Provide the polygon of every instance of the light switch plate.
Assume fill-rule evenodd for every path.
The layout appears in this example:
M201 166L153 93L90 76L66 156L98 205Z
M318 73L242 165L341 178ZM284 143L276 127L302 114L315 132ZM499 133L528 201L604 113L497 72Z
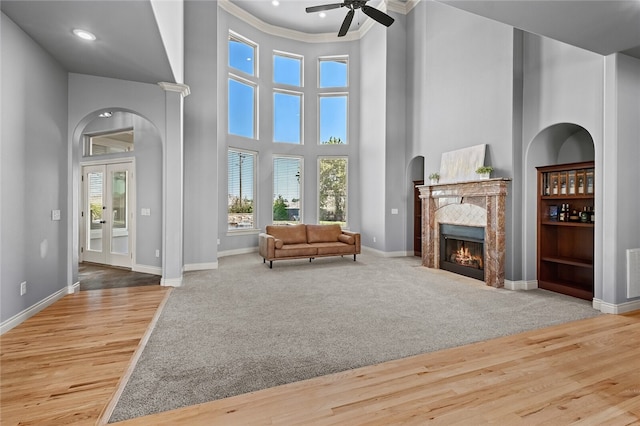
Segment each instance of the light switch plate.
M54 221L59 221L61 218L61 211L59 210L52 210L51 213L51 220Z

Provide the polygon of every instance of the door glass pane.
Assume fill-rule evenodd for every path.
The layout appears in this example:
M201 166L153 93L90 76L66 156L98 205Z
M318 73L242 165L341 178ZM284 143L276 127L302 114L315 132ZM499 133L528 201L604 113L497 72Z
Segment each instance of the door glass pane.
M128 236L128 223L127 219L128 215L127 195L128 185L128 171L115 171L111 173L111 182L112 210L110 220L112 225L111 228L111 253L120 254L128 254L129 250Z
M86 245L90 251L102 251L102 238L103 216L103 208L104 204L103 197L103 173L99 172L90 172L87 174L88 186L88 191L89 215L88 228L86 233L88 241Z

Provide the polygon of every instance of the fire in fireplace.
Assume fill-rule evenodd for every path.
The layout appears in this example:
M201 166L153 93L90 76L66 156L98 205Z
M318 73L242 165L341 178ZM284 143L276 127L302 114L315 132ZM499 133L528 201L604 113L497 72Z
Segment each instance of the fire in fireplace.
M446 270L484 281L484 228L458 225L440 224L440 269Z

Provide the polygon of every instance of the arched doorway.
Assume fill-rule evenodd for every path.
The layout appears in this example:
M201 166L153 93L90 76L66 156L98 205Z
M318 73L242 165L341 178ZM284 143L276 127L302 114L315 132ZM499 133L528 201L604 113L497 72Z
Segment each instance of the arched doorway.
M122 259L125 251L130 257L130 262L125 266L133 271L162 276L162 262L161 251L163 239L162 232L163 215L162 196L162 139L157 126L137 112L121 108L105 108L87 114L78 124L73 132L74 158L78 159L74 166L75 182L74 188L77 210L73 223L75 245L78 249L74 256L80 262L90 248L92 234L103 230L98 225L93 229L93 213L87 195L90 187L89 174L95 180L100 174L95 172L103 167L105 171L117 169L118 182L108 178L102 183L120 198L117 202L100 203L107 213L98 222L104 221L111 232L100 241L108 251L106 260L112 257ZM122 266L122 264L98 260L97 263ZM113 226L109 227L108 221L113 221ZM123 197L125 188L128 198ZM126 241L128 251L123 248ZM111 251L117 255L110 257ZM86 260L94 259L90 255ZM73 262L74 269L78 262ZM107 172L104 176L113 175Z
M409 163L407 171L409 182L408 187L410 191L407 195L407 211L408 215L407 220L407 240L408 244L407 251L409 253L413 252L413 256L421 256L422 248L422 209L418 186L424 184L424 156L416 156Z

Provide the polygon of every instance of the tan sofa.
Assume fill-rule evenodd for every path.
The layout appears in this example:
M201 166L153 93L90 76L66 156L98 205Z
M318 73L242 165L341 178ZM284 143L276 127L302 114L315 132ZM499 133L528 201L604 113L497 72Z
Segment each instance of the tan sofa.
M269 261L269 267L272 268L273 260L309 258L310 262L314 257L353 255L354 261L361 250L360 234L342 230L339 224L322 225L311 225L300 224L296 225L267 225L265 231L259 235L259 253L263 258L263 262Z

